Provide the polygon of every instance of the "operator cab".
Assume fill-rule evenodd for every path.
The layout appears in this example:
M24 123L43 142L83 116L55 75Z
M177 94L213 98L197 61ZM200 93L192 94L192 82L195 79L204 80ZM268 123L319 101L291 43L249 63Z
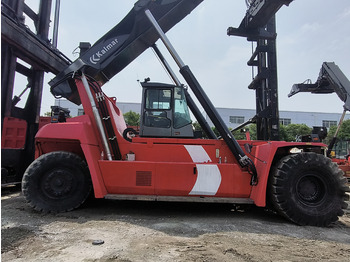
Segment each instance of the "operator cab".
M166 137L193 138L193 128L185 96L184 87L161 83L155 83L146 81L141 83L142 89L142 101L140 125L140 137Z

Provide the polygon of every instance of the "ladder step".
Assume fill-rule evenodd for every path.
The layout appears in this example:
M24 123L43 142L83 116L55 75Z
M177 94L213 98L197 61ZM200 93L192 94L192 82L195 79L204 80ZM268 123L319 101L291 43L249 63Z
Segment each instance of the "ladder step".
M257 89L257 88L262 80L263 80L267 79L269 74L269 70L267 68L263 68L261 72L257 74L251 83L248 87L248 89L253 89L253 90Z
M247 63L250 66L258 66L258 62L257 60L253 60L259 55L257 54L264 52L268 52L268 48L269 49L267 45L261 45L257 46L251 57Z

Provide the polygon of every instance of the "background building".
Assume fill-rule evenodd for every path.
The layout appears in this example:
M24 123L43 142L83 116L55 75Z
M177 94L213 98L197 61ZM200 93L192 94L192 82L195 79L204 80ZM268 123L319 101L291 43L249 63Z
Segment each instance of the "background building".
M317 126L324 126L328 128L333 125L337 125L341 117L341 113L333 113L311 112L289 111L279 111L280 120L280 124L284 125L293 124L305 124L310 127ZM226 124L230 128L234 128L254 117L256 113L255 109L222 108L216 108L218 112ZM84 111L83 110L82 105L78 106L65 99L55 99L55 106L60 106L69 110L71 116L75 116L82 115ZM119 109L124 113L131 111L138 113L140 113L141 109L141 103L135 103L117 102ZM214 126L207 115L204 115L210 126ZM348 113L343 120L350 119L350 115Z
M337 125L341 117L342 113L333 113L311 112L289 111L285 111L281 110L283 111L279 111L279 118L280 124L284 125L293 124L305 124L310 127L317 126L324 126L328 128L333 125ZM254 117L256 113L254 109L247 109L225 108L216 108L218 112L221 116L229 128L234 128ZM211 127L213 125L207 115L206 118ZM344 120L350 119L350 115L346 115Z

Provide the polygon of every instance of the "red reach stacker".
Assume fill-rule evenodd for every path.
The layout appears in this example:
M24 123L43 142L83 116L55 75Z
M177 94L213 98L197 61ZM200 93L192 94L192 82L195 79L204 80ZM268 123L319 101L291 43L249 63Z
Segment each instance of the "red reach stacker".
M59 212L72 210L80 206L93 190L95 198L132 199L165 201L216 202L239 204L253 204L262 208L270 204L277 212L297 224L306 225L326 226L338 219L346 205L346 182L341 170L325 156L326 145L319 143L293 143L273 141L236 141L187 65L181 59L165 34L172 27L193 10L203 0L139 0L123 20L100 39L88 50L50 82L51 91L55 97L64 97L77 104L83 104L85 114L71 119L67 122L48 124L39 131L36 137L36 159L25 172L22 183L23 194L34 209L46 212ZM142 83L142 103L140 129L138 133L126 126L122 113L114 101L102 93L101 86L148 48L152 48L172 78L173 83L159 83L146 80ZM155 44L160 38L175 61L181 74L220 134L220 139L214 134L185 86L179 80ZM207 139L196 138L193 131L189 111L194 115L206 134Z

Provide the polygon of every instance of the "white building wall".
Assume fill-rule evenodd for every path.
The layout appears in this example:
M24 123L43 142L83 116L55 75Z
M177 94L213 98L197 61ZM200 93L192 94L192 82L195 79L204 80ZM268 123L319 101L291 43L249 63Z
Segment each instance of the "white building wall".
M117 102L117 105L119 109L123 112L123 114L128 112L130 111L137 112L135 113L141 114L141 104L139 103L131 103Z
M280 111L279 114L280 120L285 119L289 119L291 124L305 124L310 127L317 126L323 126L325 121L334 121L338 124L342 114L340 113L330 113L310 112L288 111ZM233 128L237 127L240 124L236 123L230 123L230 116L240 116L244 117L244 123L255 116L255 110L251 109L246 109L224 108L217 108L218 113L219 113L228 127ZM209 119L206 115L206 119L211 126L213 126L212 122ZM345 120L350 119L350 115L348 113L345 117Z

